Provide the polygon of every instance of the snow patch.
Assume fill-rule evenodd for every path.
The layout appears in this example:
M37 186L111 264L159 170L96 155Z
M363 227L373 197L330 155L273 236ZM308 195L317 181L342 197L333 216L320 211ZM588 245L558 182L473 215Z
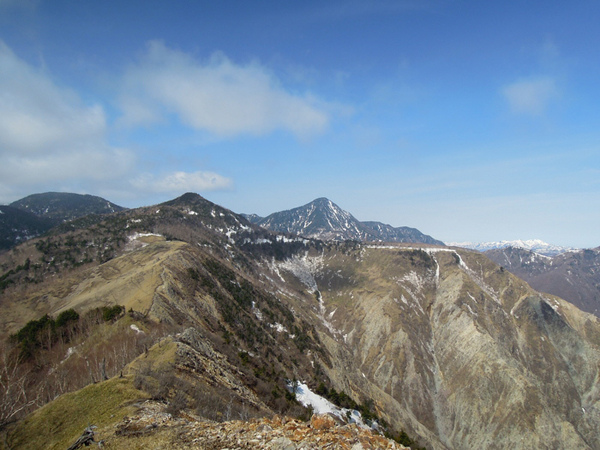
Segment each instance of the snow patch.
M137 239L143 237L151 236L155 236L162 237L162 235L161 234L153 233L137 233L137 232L132 235L128 237L129 241Z
M131 251L137 249L146 247L148 245L147 243L138 241L139 238L150 236L154 236L163 237L162 235L154 233L140 233L136 232L128 237L128 242L125 247L125 251Z
M323 256L311 257L308 256L308 251L302 256L295 255L292 257L287 259L282 262L278 263L279 268L289 271L295 276L308 288L310 293L315 293L318 289L316 281L313 275L323 266Z
M252 301L252 309L251 309L253 313L257 318L258 320L263 321L263 315L259 308L256 307L256 305L255 301Z
M273 324L270 324L270 327L275 329L276 332L281 333L286 332L288 331L285 326L277 322Z
M75 353L75 347L69 347L65 356L63 359L60 363L60 364L64 363L67 359Z
M372 427L366 425L359 411L338 407L328 400L311 391L309 387L304 383L297 383L294 387L294 383L288 382L288 389L295 393L296 399L304 406L313 408L314 413L322 415L325 414L330 414L337 417L344 422L354 423L363 428L377 428L377 424L375 422Z

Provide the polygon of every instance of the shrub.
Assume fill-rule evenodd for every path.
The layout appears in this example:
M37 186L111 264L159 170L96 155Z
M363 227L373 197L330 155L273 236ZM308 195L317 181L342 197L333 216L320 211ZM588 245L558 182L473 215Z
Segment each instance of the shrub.
M119 317L124 311L125 310L124 306L119 305L115 305L111 307L103 307L102 310L102 316L103 320L107 322Z
M242 361L243 366L244 365L248 364L249 360L249 355L247 352L243 351L242 351L238 353L238 355Z

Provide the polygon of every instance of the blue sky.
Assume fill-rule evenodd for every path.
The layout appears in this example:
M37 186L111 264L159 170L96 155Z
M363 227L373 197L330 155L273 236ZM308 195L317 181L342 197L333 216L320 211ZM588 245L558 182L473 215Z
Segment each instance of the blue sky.
M600 245L600 32L598 1L471 1L445 0L253 2L0 0L0 203L7 203L36 192L61 191L97 194L128 208L162 202L191 190L234 211L266 215L326 196L360 220L377 220L396 226L412 226L445 242L538 238L557 245L592 247Z

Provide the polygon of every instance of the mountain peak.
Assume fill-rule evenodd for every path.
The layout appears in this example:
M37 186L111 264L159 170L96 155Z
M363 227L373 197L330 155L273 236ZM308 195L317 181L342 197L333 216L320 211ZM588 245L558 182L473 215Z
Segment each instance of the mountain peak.
M313 209L320 213L325 213L328 211L334 211L337 213L342 213L349 214L331 200L325 197L321 197L312 201L307 204L297 208L291 210L308 209Z
M199 203L211 203L199 194L192 192L188 192L174 199L164 202L164 204L172 206L181 205L195 205Z
M71 220L80 217L91 214L106 214L121 211L125 209L103 198L94 195L59 192L47 192L45 193L33 194L11 203L9 206L32 213L38 216L53 219L59 221Z
M402 227L397 228L377 222L360 222L354 216L337 205L326 197L320 197L305 205L290 210L274 213L267 217L253 222L263 227L274 231L292 233L311 238L326 240L350 240L372 242L416 242L443 245L443 243L423 234L414 228Z
M311 204L328 207L335 207L339 208L337 205L327 198L325 197L319 197L308 204Z
M311 238L340 240L351 239L360 240L360 223L349 213L345 211L325 197L320 197L305 205L290 210L274 213L258 222L261 226L275 231L291 233Z

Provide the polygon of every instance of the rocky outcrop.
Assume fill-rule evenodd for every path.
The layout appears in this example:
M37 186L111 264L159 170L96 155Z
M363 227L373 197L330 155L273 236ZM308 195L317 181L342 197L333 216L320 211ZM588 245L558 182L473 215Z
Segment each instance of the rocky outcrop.
M245 403L259 410L268 411L268 407L259 399L255 393L242 382L243 374L227 360L225 356L214 350L212 344L194 328L188 328L177 338L178 342L174 367L179 371L192 374L211 385L223 387L243 399Z

